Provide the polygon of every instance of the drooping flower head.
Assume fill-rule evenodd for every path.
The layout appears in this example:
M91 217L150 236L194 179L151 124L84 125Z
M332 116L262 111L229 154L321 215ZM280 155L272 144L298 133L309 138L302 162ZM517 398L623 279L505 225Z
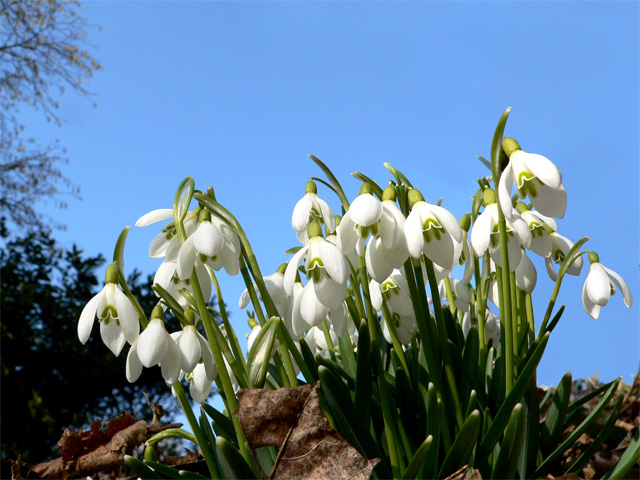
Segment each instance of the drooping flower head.
M138 336L140 327L136 310L130 299L123 293L118 284L119 270L117 264L113 263L107 268L105 287L87 303L82 312L79 320L77 330L80 341L85 344L90 336L95 318L99 319L101 336L106 346L118 357L126 342L134 343Z
M633 300L629 289L623 278L613 270L609 269L600 263L598 256L595 252L589 252L589 259L591 263L589 273L585 281L582 292L582 297L583 305L586 311L594 320L598 319L600 312L600 308L608 303L611 295L616 293L616 285L622 292L624 302L627 307L631 308Z
M319 222L326 224L330 231L334 232L336 228L335 216L330 206L323 200L317 196L317 188L314 182L310 180L305 187L305 194L295 205L292 216L291 224L295 231L297 236L301 243L306 244L308 240L307 229L311 220L314 219Z
M501 208L506 218L511 218L512 214L511 187L515 183L518 194L521 198L528 197L536 209L543 214L551 217L562 218L565 214L567 203L566 191L562 183L562 176L558 167L545 157L541 155L524 152L513 138L506 137L503 141L503 148L509 157L509 163L500 177L498 189L498 195Z
M450 212L440 206L426 203L421 193L416 189L412 189L408 192L409 202L413 206L405 224L405 232L408 250L412 257L418 259L423 254L433 262L444 268L452 268L458 260L463 234L458 222Z

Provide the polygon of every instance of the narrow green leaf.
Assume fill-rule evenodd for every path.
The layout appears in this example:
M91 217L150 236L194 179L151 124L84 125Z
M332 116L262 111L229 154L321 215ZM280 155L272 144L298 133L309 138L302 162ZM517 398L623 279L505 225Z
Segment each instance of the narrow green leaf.
M474 410L464 423L447 454L438 474L439 479L454 472L463 466L469 464L469 461L475 447L482 422L482 416L478 410Z
M237 449L223 437L216 437L216 451L221 472L223 478L234 479L255 479L256 477L249 465Z
M300 340L300 347L304 362L313 380L314 381L308 381L308 383L315 383L319 378L317 371L318 371L318 366L314 356L304 338Z
M279 322L278 330L277 334L282 342L283 340L294 359L305 379L309 383L313 383L317 380L314 376L311 369L307 365L301 352L295 344L291 336L284 323L285 322Z
M128 455L124 455L124 463L134 471L137 475L144 479L161 479L164 478L150 467L141 461L133 457Z
M534 349L533 353L524 367L513 387L502 403L496 414L488 431L483 437L478 449L477 457L482 458L488 455L493 449L507 425L510 419L512 411L516 404L520 402L531 378L542 356L549 338L548 332L542 338L538 345Z
M491 163L483 157L479 155L478 155L475 157L485 165L491 172Z
M132 226L126 226L120 234L117 240L114 250L113 258L113 262L116 262L121 272L124 268L124 252L126 240L129 232Z
M326 368L332 371L337 377L341 378L347 382L347 385L350 390L355 388L356 383L354 378L351 377L341 365L337 363L330 359L323 357L318 354L316 358L318 365Z
M347 211L349 207L349 203L345 194L340 184L334 175L328 167L320 160L316 157L310 154L309 156L320 168L327 177L330 182L334 188L336 193L340 200L345 211Z
M212 427L216 434L225 438L231 442L237 447L238 445L233 423L231 419L226 415L220 412L213 407L205 403L202 403L201 407L213 421Z
M354 402L357 409L361 414L365 424L369 424L371 417L372 378L369 329L366 320L362 320L359 331L356 373L356 382L354 394Z
M546 332L552 332L555 327L559 321L565 309L565 305L563 304L558 311L554 316L546 328Z
M429 435L417 450L413 456L409 464L405 470L402 477L404 479L414 479L418 476L432 445L433 441L433 437Z
M348 335L343 335L338 338L338 343L341 361L342 365L349 376L356 379L357 368L357 364L353 346L350 339Z
M491 150L491 157L490 162L494 185L498 184L501 171L500 158L502 150L502 142L507 120L512 107L508 107L501 116L493 136Z
M497 459L494 463L494 467L490 478L514 478L524 439L524 406L519 402L514 408L511 414L510 420L504 433L503 441L500 445L500 451Z
M172 479L179 479L184 478L180 474L179 470L162 464L155 461L145 460L144 463L157 472L163 475Z
M571 392L572 380L571 372L567 372L562 378L557 387L550 406L545 420L541 427L540 436L542 454L548 455L556 446L564 427L565 420Z
M411 183L404 174L392 166L387 161L384 165L394 176L396 179L398 184L404 184L411 188L413 188Z
M340 431L348 442L358 450L367 458L381 458L377 445L371 436L368 425L364 423L364 421L360 413L356 408L346 387L341 379L329 369L324 366L320 366L318 370L321 382L322 390L332 412Z

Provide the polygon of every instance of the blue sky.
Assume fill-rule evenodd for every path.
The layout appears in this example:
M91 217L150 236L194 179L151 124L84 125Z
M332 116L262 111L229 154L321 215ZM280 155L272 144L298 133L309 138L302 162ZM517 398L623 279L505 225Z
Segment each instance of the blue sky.
M359 183L348 175L359 170L383 184L390 178L382 163L389 162L404 172L432 204L444 196L444 205L458 218L468 212L478 177L488 174L475 155L488 156L494 127L506 106L514 107L505 133L516 138L525 151L543 154L560 166L568 196L568 208L558 232L575 241L585 235L592 237L585 247L598 251L602 263L624 276L635 298L633 309L624 307L620 293L615 295L596 322L586 315L580 299L588 264L579 278L567 277L558 302L568 306L550 341L539 370L539 383L556 384L567 369L577 378L598 372L604 382L623 374L627 382L638 369L640 330L638 310L639 130L639 8L637 2L89 2L84 13L92 26L89 37L104 68L89 84L98 108L71 93L62 97L60 114L66 123L59 129L29 115L29 133L45 140L59 138L71 160L63 173L81 187L82 200L68 199L68 210L42 207L68 230L55 234L65 246L77 243L90 254L102 253L110 257L119 232L149 210L171 206L176 187L187 174L195 177L197 189L214 185L219 201L233 211L246 229L265 275L273 272L286 258L283 252L297 243L289 218L308 178L322 174L306 156L311 152L330 166L352 199L358 194ZM154 226L130 231L125 258L127 268L152 273L160 263L147 257L147 247L157 230ZM247 333L246 315L237 308L237 300L244 287L240 279L221 275L223 294L240 334ZM552 287L541 262L537 262L539 282L533 297L537 315L541 319ZM339 203L323 188L319 193L337 208Z

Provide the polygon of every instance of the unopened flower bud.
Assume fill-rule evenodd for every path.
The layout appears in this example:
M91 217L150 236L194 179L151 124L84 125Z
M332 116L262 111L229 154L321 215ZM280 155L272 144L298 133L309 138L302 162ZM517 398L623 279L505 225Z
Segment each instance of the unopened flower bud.
M396 201L396 191L394 186L393 185L389 185L384 189L382 197L382 201L385 201L390 200L394 202Z
M412 189L408 191L408 199L411 206L412 206L419 202L424 202L424 198L420 191L416 189Z
M512 153L518 150L521 150L520 146L516 140L510 137L505 137L502 142L502 147L507 156L509 157L513 154Z

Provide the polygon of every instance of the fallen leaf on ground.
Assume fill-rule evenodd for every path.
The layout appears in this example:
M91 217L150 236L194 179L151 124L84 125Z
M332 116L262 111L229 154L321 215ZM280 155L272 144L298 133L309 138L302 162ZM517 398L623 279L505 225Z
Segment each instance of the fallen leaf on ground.
M304 478L310 480L332 478L363 480L368 479L380 459L366 459L337 432L332 429L320 406L320 399L318 393L320 382L293 388L283 388L273 391L258 389L245 389L238 392L239 404L236 415L239 419L251 450L264 446L276 446L280 449L270 478L279 479L294 479Z

